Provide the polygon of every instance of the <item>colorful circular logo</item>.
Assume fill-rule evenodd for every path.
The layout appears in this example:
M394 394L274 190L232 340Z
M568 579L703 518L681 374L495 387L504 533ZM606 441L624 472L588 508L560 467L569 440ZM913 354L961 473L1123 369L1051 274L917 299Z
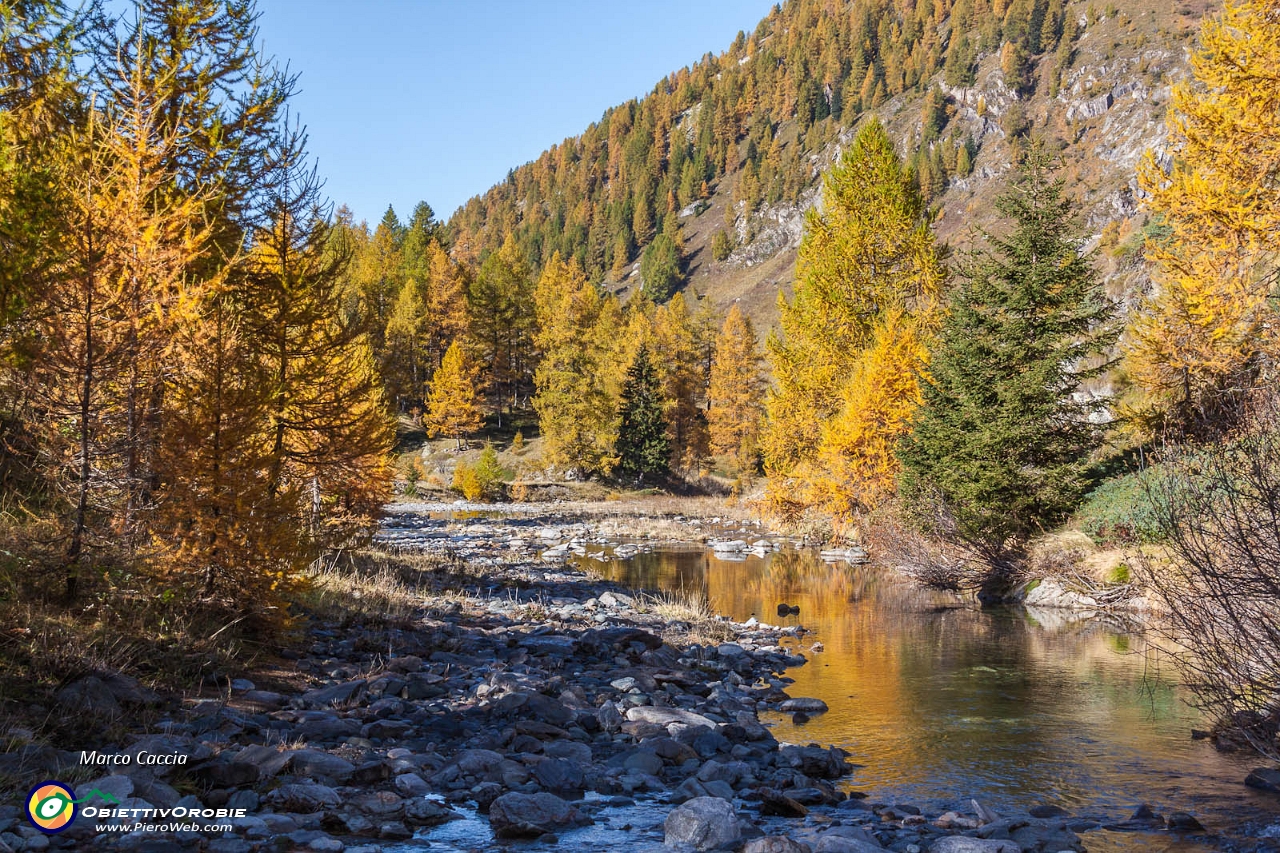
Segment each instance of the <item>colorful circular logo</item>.
M74 819L77 811L74 792L68 785L55 781L46 781L34 787L28 795L26 808L28 817L36 828L47 834L54 834L62 831L68 827Z

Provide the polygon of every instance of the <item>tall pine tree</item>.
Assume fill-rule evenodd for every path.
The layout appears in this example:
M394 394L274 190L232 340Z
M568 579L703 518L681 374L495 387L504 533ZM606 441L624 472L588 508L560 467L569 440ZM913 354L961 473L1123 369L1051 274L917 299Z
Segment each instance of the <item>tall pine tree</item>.
M954 523L954 534L999 569L1007 568L1018 546L1036 531L1060 521L1075 506L1086 488L1085 469L1105 430L1098 417L1105 405L1085 391L1084 384L1106 367L1101 357L1115 338L1109 321L1114 310L1071 228L1072 207L1046 153L1037 146L1028 153L1010 190L997 201L998 210L1013 223L1008 236L989 236L990 247L975 254L952 298L930 365L931 378L923 385L924 406L917 413L913 431L899 445L903 492L922 517L936 518L939 505Z
M628 371L619 406L620 426L617 440L618 472L622 477L643 483L648 476L651 482L664 478L669 472L670 441L667 434L668 426L664 413L665 403L661 381L652 362L647 345L641 345Z

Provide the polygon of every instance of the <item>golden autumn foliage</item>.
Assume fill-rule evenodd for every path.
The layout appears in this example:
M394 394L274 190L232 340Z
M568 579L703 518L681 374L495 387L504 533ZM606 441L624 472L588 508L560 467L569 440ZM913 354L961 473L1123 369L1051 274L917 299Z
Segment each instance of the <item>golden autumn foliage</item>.
M1191 56L1193 79L1175 85L1168 122L1173 156L1169 171L1152 151L1138 169L1141 186L1150 194L1149 207L1161 228L1145 245L1156 287L1133 317L1126 336L1125 363L1128 375L1147 394L1140 414L1181 431L1209 433L1230 425L1244 397L1275 360L1279 319L1272 304L1280 211L1280 185L1272 165L1280 158L1280 28L1276 27L1277 4L1269 0L1235 0L1202 24L1199 48Z
M706 345L704 327L690 309L682 293L676 293L667 303L656 310L652 319L655 363L665 398L664 412L668 425L671 471L694 473L710 452L707 422L703 404L707 382L705 353Z
M556 254L544 268L533 294L538 325L535 343L543 356L535 374L536 393L533 400L543 438L543 457L547 464L580 474L612 471L617 428L616 399L617 376L612 376L613 348L622 338L614 333L622 321L615 300L602 298L575 261L564 261Z
M799 255L794 299L780 298L781 334L771 335L766 345L776 384L767 401L769 420L763 444L772 502L786 513L814 503L847 507L868 505L882 490L896 463L882 451L901 431L900 419L919 397L914 378L929 335L937 321L939 294L945 271L915 179L903 165L881 124L868 121L840 162L825 177L823 210L810 210ZM847 407L849 399L868 402L874 391L901 395L898 400L877 400L875 408L896 415L857 424L862 414ZM847 474L872 477L868 482L842 477L838 484L817 469L820 457ZM911 328L911 346L890 343ZM866 360L879 341L882 347L875 364ZM889 357L909 358L906 364L886 364ZM863 391L851 386L858 383L874 383ZM883 435L874 438L866 430L881 430Z
M734 304L730 309L716 340L710 376L708 420L711 452L727 457L734 468L743 471L753 466L758 453L763 411L764 383L761 374L761 357L755 331L749 318Z
M483 416L479 406L478 369L463 343L455 341L446 352L442 363L432 379L424 423L431 437L444 435L454 438L456 446L461 450L463 437L477 430L483 422Z
M842 391L842 410L822 427L822 440L816 458L803 477L810 484L809 497L840 518L848 519L859 510L873 508L895 493L899 464L895 454L899 439L910 430L912 415L923 400L918 377L928 361L926 342L935 331L899 309L891 309L875 330L871 345L863 351L851 378Z

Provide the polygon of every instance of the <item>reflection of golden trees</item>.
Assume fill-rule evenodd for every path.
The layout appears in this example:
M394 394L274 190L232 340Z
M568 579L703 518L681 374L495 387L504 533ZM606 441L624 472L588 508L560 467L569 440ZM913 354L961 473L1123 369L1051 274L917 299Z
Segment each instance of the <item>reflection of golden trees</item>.
M706 551L639 554L611 576L627 584L652 588L705 590L717 611L742 621L754 613L762 622L800 624L814 631L799 642L785 637L782 644L804 650L808 664L788 670L790 695L822 697L832 709L797 728L786 714L765 714L780 740L837 744L851 749L855 761L868 765L848 783L869 791L910 787L944 797L969 793L969 788L1048 792L1068 806L1096 800L1099 785L1133 786L1137 778L1108 766L1117 754L1148 755L1159 761L1179 759L1182 739L1153 738L1176 722L1185 731L1196 719L1179 701L1168 672L1153 667L1142 637L1121 635L1097 623L1048 631L1013 611L982 611L954 595L920 588L893 572L867 565L824 565L813 552L786 551L739 561L719 560ZM800 605L799 617L777 618L777 603ZM817 639L826 646L822 653L808 651ZM1024 806L1029 801L1019 793L1013 801Z

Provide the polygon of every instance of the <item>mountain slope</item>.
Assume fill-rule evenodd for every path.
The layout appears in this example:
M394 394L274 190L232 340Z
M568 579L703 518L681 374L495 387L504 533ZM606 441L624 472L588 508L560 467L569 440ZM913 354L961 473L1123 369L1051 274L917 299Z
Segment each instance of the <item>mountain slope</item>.
M556 251L577 257L593 278L621 293L640 284L638 258L656 233L680 233L687 261L686 287L722 306L738 300L762 327L775 322L777 293L790 283L805 210L820 197L820 177L868 113L878 114L920 175L923 191L938 209L936 231L961 248L989 218L1013 158L1013 148L1029 135L1042 136L1061 151L1072 196L1081 203L1083 225L1104 250L1098 256L1115 294L1131 294L1144 283L1138 262L1142 221L1133 180L1134 166L1147 148L1159 146L1164 138L1163 115L1171 81L1185 72L1187 46L1201 16L1217 5L1206 0L1138 0L1121 11L1113 4L1056 0L936 0L931 4L901 0L793 0L764 19L750 37L741 33L727 52L670 75L646 98L612 108L598 123L510 173L507 181L470 200L449 222L456 254L478 261L511 233L536 266ZM721 230L732 238L729 257L716 261L711 246Z

